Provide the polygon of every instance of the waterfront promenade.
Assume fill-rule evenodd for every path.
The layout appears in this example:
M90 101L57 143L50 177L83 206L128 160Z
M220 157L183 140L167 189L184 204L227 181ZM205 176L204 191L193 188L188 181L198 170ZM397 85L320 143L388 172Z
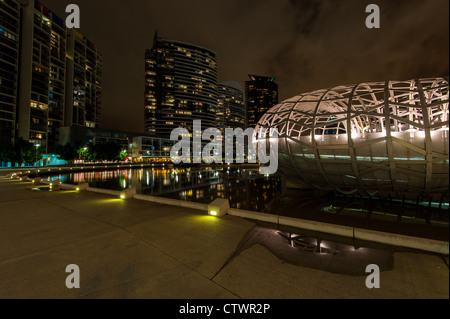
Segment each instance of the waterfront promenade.
M233 216L219 218L208 216L201 211L135 200L122 200L115 197L90 192L34 190L31 183L0 177L0 299L41 298L82 298L95 299L112 298L129 299L134 298L157 299L291 299L354 298L358 299L425 298L449 299L449 278L448 257L434 254L379 245L372 247L363 246L353 252L320 254L302 251L289 245L287 240L268 225L264 225ZM381 265L381 289L368 289L365 283L366 277L362 261ZM68 289L65 284L67 274L65 270L70 263L80 267L81 289Z

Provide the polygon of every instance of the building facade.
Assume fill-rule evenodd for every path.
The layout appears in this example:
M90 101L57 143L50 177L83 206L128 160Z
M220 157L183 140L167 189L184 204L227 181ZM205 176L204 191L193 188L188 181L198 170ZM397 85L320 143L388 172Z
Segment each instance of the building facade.
M7 143L12 143L15 137L16 123L18 81L19 59L20 29L20 7L18 2L14 0L5 0L0 2L0 144Z
M161 38L155 34L153 48L146 51L145 78L145 126L147 134L154 137L169 138L172 130L182 126L192 132L193 120L202 120L202 128L214 127L216 118L217 96L217 66L216 55L213 51L199 46Z
M60 130L60 145L64 145L68 143L72 145L85 146L90 145L104 144L109 142L113 142L119 145L124 149L128 149L130 143L133 138L143 134L141 133L126 132L120 131L116 131L94 128L83 126L78 126L74 125L72 126L62 127Z
M66 39L67 33L62 19L38 1L34 1L33 4L23 5L21 19L21 50L20 73L20 86L18 102L18 136L36 145L40 145L45 150L54 148L59 139L58 133L59 129L63 124L66 68Z
M132 138L130 145L130 152L132 156L134 162L171 162L171 150L173 146L176 142L172 140L153 137L143 136L138 136Z
M223 132L225 128L240 128L244 129L246 124L245 125L245 120L246 116L242 86L236 82L224 82L218 84L218 103L216 115L216 127L220 129Z
M1 0L0 8L0 142L11 143L17 138L21 138L41 147L44 152L52 152L60 142L60 127L73 125L91 127L99 127L101 122L102 58L91 42L73 29L67 29L63 19L37 0L31 1Z
M91 128L100 128L102 121L102 71L103 59L102 54L98 52L93 42L92 42L75 30L73 29L68 31L67 40L67 60L66 93L65 116L64 122L66 126L83 126Z
M249 75L251 81L246 81L245 85L247 118L246 123L248 127L254 128L265 113L274 106L278 104L278 86L275 82L275 77L269 77L259 76L253 75Z

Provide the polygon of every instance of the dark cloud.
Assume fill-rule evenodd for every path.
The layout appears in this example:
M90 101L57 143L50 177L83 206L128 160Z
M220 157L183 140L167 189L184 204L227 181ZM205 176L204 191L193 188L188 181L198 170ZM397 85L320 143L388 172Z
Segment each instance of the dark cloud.
M80 5L82 16L82 31L104 54L104 127L112 129L143 130L144 51L151 46L156 28L161 36L208 47L218 53L220 81L237 81L243 84L249 74L272 75L277 77L282 100L303 92L337 85L391 79L410 79L414 77L448 75L449 39L449 0L443 0L274 0L204 0L176 1L130 0L126 1L106 0L41 0L50 8L64 15L64 7L71 2ZM381 30L370 30L365 27L365 7L371 3L378 3L381 9Z
M290 0L287 9L286 14L288 15L293 14L295 18L294 23L296 34L302 34L309 35L314 29L315 31L316 26L319 21L319 17L322 12L323 8L322 7L327 5L326 1L320 0L303 0L305 1Z
M267 56L267 64L273 72L277 72L282 95L287 96L306 91L336 85L390 79L408 79L421 76L432 76L441 75L448 70L448 1L378 1L381 9L382 25L381 30L370 30L365 27L365 6L371 2L350 0L344 1L325 1L314 7L312 16L316 19L310 32L301 32L296 28L277 53L272 56ZM293 10L292 16L297 20L301 19L303 10ZM295 8L301 8L304 2L295 0Z

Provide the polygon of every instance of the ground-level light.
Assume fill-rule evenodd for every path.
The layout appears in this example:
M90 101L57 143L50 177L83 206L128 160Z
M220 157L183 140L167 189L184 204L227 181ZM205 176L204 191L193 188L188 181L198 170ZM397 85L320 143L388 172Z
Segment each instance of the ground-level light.
M230 208L229 203L229 201L224 199L217 199L208 205L208 215L212 216L221 217L227 214L227 210Z

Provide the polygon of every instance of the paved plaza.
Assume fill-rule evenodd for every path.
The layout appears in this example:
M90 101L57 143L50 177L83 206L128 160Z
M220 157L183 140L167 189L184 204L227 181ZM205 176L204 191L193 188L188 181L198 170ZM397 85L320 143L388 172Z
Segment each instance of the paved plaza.
M221 218L211 217L200 211L151 203L137 200L123 200L110 196L83 191L49 191L45 188L37 189L30 183L0 177L0 299L42 298L47 299L102 299L109 298L132 299L336 299L449 298L449 279L448 256L444 256L380 246L374 248L361 246L356 252L317 253L294 247L270 225L259 225L251 221L231 216ZM380 264L381 289L367 289L366 284L365 264L369 263ZM79 265L80 272L80 289L66 288L66 267L71 264ZM348 246L335 244L340 249Z

